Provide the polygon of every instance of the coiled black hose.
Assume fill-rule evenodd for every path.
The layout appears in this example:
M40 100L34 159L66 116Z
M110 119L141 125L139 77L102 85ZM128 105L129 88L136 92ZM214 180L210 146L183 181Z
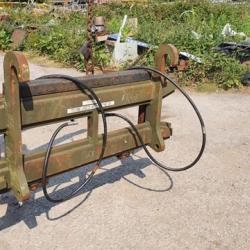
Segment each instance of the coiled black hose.
M163 77L173 84L184 96L186 98L193 108L199 120L201 126L202 136L202 142L200 150L197 156L194 160L194 161L189 164L186 166L178 168L167 167L156 160L150 153L147 149L144 144L142 144L145 151L149 157L155 164L164 169L170 171L178 172L187 170L194 166L200 159L205 149L206 141L206 133L205 124L201 115L197 107L193 101L187 93L173 80L166 74L156 69L151 68L149 67L141 66L137 66L129 69L130 70L139 70L137 69L149 71L157 74ZM134 132L136 128L131 125L131 121L130 123L127 118L120 116L123 120L127 121L134 130ZM141 143L141 137L137 135ZM116 113L115 116L119 116Z
M102 116L104 131L102 149L99 159L96 166L91 173L80 186L71 193L65 197L60 199L56 199L52 198L48 195L47 188L47 181L48 163L54 141L57 135L64 127L72 125L71 123L65 123L58 127L52 136L48 145L45 158L43 167L42 182L42 186L44 194L47 199L52 202L61 202L69 199L72 197L87 185L87 184L93 177L96 171L100 166L101 161L103 158L107 142L107 126L106 117L118 117L124 120L129 124L136 134L142 146L146 153L153 163L166 170L173 171L177 172L182 171L189 169L195 165L200 159L204 151L206 143L206 134L205 125L202 117L198 109L188 94L173 80L164 73L158 70L148 67L141 66L128 69L130 70L144 70L155 73L166 79L174 85L186 98L189 102L193 108L200 122L202 133L202 144L199 152L197 156L194 161L186 166L178 168L169 167L157 161L152 155L149 151L144 143L142 138L135 125L127 118L119 114L113 113L105 113L105 112L99 99L91 88L90 88L81 81L73 77L62 75L50 75L42 77L43 79L48 78L61 78L69 80L75 83L81 90L85 92L86 90L90 93L92 98L96 101L100 112Z
M103 158L106 147L107 141L107 123L104 110L102 105L99 99L93 90L87 86L84 82L79 80L76 78L70 76L64 75L52 74L54 75L48 75L38 78L39 79L57 78L64 79L71 81L77 85L79 89L81 89L84 93L88 92L90 94L91 98L95 100L102 117L103 125L103 131L104 129L103 138L102 149L98 160L95 167L92 170L89 176L72 192L66 196L62 198L56 199L57 198L53 198L48 194L47 187L47 180L48 164L50 156L54 141L57 135L63 128L74 124L66 122L59 126L53 134L49 142L46 153L43 166L42 177L42 187L44 195L50 202L56 203L65 201L69 199L79 192L79 191L83 189L92 178L97 170L100 166L100 164Z

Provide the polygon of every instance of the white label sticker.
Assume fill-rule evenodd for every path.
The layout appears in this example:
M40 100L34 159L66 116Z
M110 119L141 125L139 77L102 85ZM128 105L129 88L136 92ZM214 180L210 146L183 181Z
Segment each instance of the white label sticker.
M95 100L89 100L87 101L83 101L82 104L83 106L67 109L67 113L70 114L78 112L87 111L92 110L98 108L98 106ZM109 101L107 102L103 102L102 105L103 107L107 107L112 106L116 103L113 101Z
M89 100L85 101L82 101L82 105L84 106L87 105L96 104L97 103L96 100Z

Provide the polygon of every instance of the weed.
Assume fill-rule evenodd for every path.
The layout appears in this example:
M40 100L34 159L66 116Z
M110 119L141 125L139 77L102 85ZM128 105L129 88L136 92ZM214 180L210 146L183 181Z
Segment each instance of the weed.
M237 5L227 4L213 4L209 1L201 1L195 0L185 1L157 1L155 0L146 5L116 4L114 3L95 7L95 16L105 16L107 20L107 27L110 32L118 32L125 13L130 17L138 17L138 29L135 38L156 46L163 43L169 43L174 44L180 51L184 51L202 58L203 64L190 61L189 69L182 76L182 80L185 84L194 83L205 83L212 82L223 88L239 87L240 77L246 70L235 58L225 55L214 50L217 45L225 41L239 41L242 37L222 37L221 32L226 23L230 23L235 30L244 32L250 37L250 20L249 3ZM80 47L86 42L86 14L78 12L61 14L55 12L47 13L38 17L31 13L25 9L18 9L14 10L6 10L11 14L12 22L8 25L0 25L0 49L5 50L9 49L10 35L14 28L21 26L29 31L29 35L24 44L24 49L42 55L47 55L52 59L68 65L72 65L79 69L83 70L84 66L81 57L78 52ZM110 54L106 51L104 46L95 45L94 51L95 61L99 66L103 67L108 66L110 59ZM142 64L154 66L154 49L143 58ZM193 30L201 35L200 39L195 39L192 35ZM30 31L29 27L38 27L34 30ZM130 32L125 29L125 36Z

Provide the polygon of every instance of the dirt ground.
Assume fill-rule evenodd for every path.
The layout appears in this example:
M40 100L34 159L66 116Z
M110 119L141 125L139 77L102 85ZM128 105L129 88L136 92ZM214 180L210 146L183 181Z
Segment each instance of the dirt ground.
M208 141L204 156L196 166L188 171L177 173L167 173L156 168L148 159L142 150L137 151L124 162L113 158L105 160L101 169L87 188L74 198L64 203L56 204L50 203L44 198L41 189L35 192L32 199L19 208L10 193L0 196L0 250L17 249L127 249L198 249L246 249L250 249L250 95L241 93L198 93L192 92L191 96L197 104L206 122ZM198 121L185 100L180 94L176 93L164 100L162 120L171 121L174 133L171 139L166 142L167 150L155 156L171 165L176 166L188 163L192 160L199 149L201 136ZM44 147L57 125L52 125L44 127L23 131L24 151L39 150ZM50 191L58 189L68 193L82 176L84 169L80 168L70 173L62 175L50 180ZM67 130L57 138L57 143L63 143L77 139L83 135L84 121L79 119L80 124ZM59 73L79 75L75 70L50 68L30 64L32 79L41 75L49 73ZM122 112L130 118L136 120L137 110L133 108ZM113 120L109 124L109 129L114 129L125 125L120 120ZM0 80L3 81L2 72L0 67ZM2 63L2 57L0 57L0 66Z

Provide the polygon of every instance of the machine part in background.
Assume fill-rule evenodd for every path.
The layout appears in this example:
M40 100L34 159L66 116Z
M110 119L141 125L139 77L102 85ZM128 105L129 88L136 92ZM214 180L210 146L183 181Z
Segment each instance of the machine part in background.
M102 42L106 41L108 37L108 33L105 25L105 18L102 16L97 16L99 17L94 17L93 34L94 32L95 42Z
M189 64L189 60L186 56L185 58L180 52L179 58L179 62L177 67L177 71L182 72L182 71L186 71L188 68Z
M249 72L245 74L241 77L241 81L244 86L246 86L250 87L250 72Z
M84 56L84 63L86 71L87 76L89 73L94 74L94 70L93 53L94 38L93 35L93 14L94 0L88 0L88 10L87 8L88 13L87 30L87 38L88 36L87 42L80 50L80 54L82 51L82 55Z
M12 50L16 50L21 46L23 45L25 38L26 40L27 35L27 31L26 31L22 29L16 29L13 33L11 37L11 40L12 42L10 46L11 46Z
M242 63L248 64L247 63L247 61L250 61L250 38L238 43L232 42L225 42L218 45L215 49L219 51L223 52L226 54L236 58L237 59Z
M93 47L91 43L89 42L88 42L86 43L81 47L79 51L80 55L84 56L83 57L84 64L87 76L89 73L94 74L93 56Z
M0 22L8 22L12 19L11 18L10 14L6 13L0 13Z
M181 55L178 50L174 45L170 44L161 44L158 49L155 56L156 66L161 72L165 72L169 73L175 71L175 70L180 71L184 71L187 69L189 62L186 58Z
M94 17L93 27L93 31L97 36L102 35L106 35L107 33L107 31L105 25L105 18L102 16L97 16L99 17Z
M179 52L175 46L171 44L164 44L160 45L158 50L157 51L155 56L156 68L157 68L162 72L168 72L170 71L170 67L177 67L179 62ZM167 63L167 59L169 59L170 60L169 67L166 67Z
M226 42L222 43L215 48L217 50L223 52L228 55L233 57L240 61L243 65L245 65L248 70L249 71L250 69L250 38L245 39L245 40L238 43L232 42ZM241 76L241 83L245 86L250 86L250 74L249 72L247 73Z

